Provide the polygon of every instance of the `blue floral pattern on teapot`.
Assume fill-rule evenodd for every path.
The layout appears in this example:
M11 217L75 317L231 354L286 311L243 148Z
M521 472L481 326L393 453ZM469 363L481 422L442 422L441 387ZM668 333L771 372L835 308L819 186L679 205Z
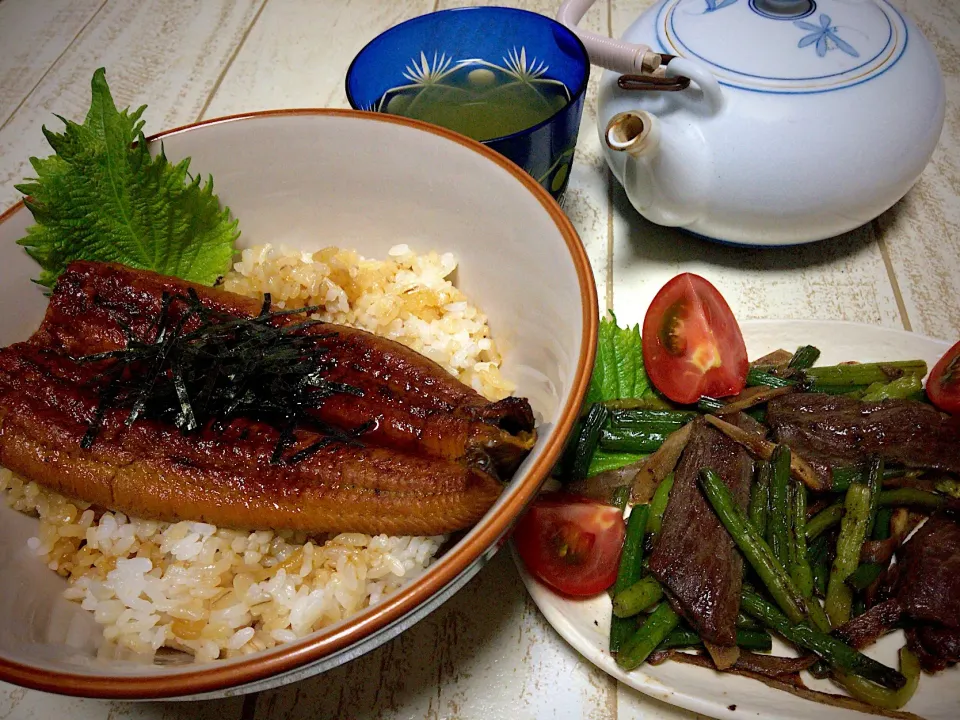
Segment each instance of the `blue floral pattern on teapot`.
M791 2L770 0L665 0L657 10L655 25L660 53L700 60L722 85L760 93L803 94L830 92L868 82L896 65L908 45L908 28L898 10L887 0L864 4L833 0L798 0ZM761 42L739 43L733 38L746 37L762 38Z
M853 57L859 57L857 50L846 41L839 37L837 27L831 25L831 17L826 14L820 14L820 26L801 20L794 21L794 25L801 29L812 31L798 41L798 48L803 48L815 44L816 54L820 57L824 57L831 45Z

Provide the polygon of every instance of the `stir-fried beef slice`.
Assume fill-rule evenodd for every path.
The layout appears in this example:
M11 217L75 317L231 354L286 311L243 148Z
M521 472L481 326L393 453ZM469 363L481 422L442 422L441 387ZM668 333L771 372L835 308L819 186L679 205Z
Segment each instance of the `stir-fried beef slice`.
M960 525L944 516L935 515L926 522L898 553L899 570L897 584L897 596L905 612L914 620L934 622L955 629L960 629Z
M740 598L743 570L742 559L733 542L699 489L696 477L702 468L713 468L731 490L741 508L747 507L753 467L750 457L740 445L698 419L694 425L690 440L677 468L668 506L665 513L660 537L650 559L650 570L667 589L678 610L703 638L718 645L729 646L735 644L735 623Z
M930 625L924 625L916 628L916 638L926 651L940 661L937 665L939 669L953 663L960 662L960 630Z
M914 627L908 627L905 632L908 648L917 656L923 670L932 674L946 669L949 665L960 662L960 631L931 625L921 625Z
M875 605L863 613L848 621L836 630L837 635L855 648L863 648L873 643L884 634L893 628L903 615L903 609L899 601L895 598L886 600Z
M871 454L880 455L886 461L912 467L938 469L960 473L960 426L946 419L933 407L920 402L904 400L888 400L877 403L864 403L852 398L814 393L796 393L772 399L768 404L767 422L773 429L777 441L788 445L807 460L824 478L829 479L829 465L850 465Z
M911 623L907 630L908 645L918 656L924 669L931 673L941 670L949 664L960 661L960 526L947 516L933 515L897 553L898 562L890 576L886 590L894 596L892 600L874 607L868 614L876 612L881 605L896 607Z
M723 417L723 419L735 425L741 429L756 435L761 438L766 438L769 432L768 427L743 411L740 411Z

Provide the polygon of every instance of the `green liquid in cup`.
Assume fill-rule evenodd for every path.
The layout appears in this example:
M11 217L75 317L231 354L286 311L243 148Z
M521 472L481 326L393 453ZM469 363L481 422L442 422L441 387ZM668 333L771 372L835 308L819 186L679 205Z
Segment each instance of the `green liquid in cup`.
M497 67L472 65L458 68L439 78L388 91L378 104L381 111L424 121L448 128L479 141L484 141L516 133L545 121L569 102L569 92L562 82L543 77L518 77Z

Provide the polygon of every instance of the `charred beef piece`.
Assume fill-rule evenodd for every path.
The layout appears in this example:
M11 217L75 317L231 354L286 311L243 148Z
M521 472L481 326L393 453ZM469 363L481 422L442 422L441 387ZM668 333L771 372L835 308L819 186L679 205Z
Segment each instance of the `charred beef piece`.
M901 620L906 619L910 622L906 632L909 647L919 657L922 667L928 672L936 672L955 662L960 662L960 526L948 517L935 515L929 519L897 553L898 561L890 573L884 590L890 597L840 628L837 634L858 648L871 643Z
M837 629L836 634L849 644L856 648L863 648L872 644L891 629L902 618L903 610L898 599L892 598L876 604L865 612L848 621Z
M830 465L850 465L871 454L880 455L885 461L911 467L937 469L960 473L960 424L945 418L933 407L920 402L904 400L888 400L877 403L865 403L852 398L815 393L796 393L772 399L768 404L767 422L773 429L776 441L787 445L809 462L824 479L830 480Z
M906 629L908 647L917 655L922 667L929 673L933 673L943 670L949 665L960 661L960 630L953 630L938 626L920 625Z
M911 649L918 653L926 670L931 672L942 669L948 664L960 661L960 525L945 516L932 516L898 552L898 568L895 579L895 595L905 615L919 625L907 636Z
M679 463L659 538L650 559L650 570L667 590L674 606L705 640L723 646L735 645L735 623L740 599L743 571L743 559L697 485L697 475L702 468L711 468L717 472L732 492L739 505L746 509L754 465L742 446L698 419L694 424L690 440Z
M956 629L960 629L960 525L945 516L935 515L926 522L898 553L898 570L896 581L896 594L905 610L913 619L934 622Z

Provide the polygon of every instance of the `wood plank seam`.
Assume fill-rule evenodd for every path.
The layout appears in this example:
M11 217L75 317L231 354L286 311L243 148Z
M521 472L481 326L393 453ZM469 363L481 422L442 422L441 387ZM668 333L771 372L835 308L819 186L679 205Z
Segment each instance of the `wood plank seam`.
M879 250L884 263L904 329L909 332L912 332L912 325L908 315L905 303L902 296L899 284L892 261L890 257L885 239L880 229L878 219L871 220L871 227L874 233Z
M226 75L242 49L253 28L256 24L267 4L270 0L263 0L253 18L241 37L235 48L231 53L218 76L211 90L196 119L198 121L202 120L220 87Z
M70 42L68 42L58 56L52 61L44 72L30 90L26 92L18 104L13 108L8 117L4 119L0 126L1 132L11 120L15 117L17 113L46 78L49 74L58 64L63 57L86 30L87 28L99 14L109 0L103 0L97 9L78 31Z
M614 183L613 174L608 164L606 168L607 180L607 212L608 216L607 229L607 260L605 273L606 277L605 312L612 313L614 305L614 225L613 221L614 213L613 203ZM608 0L606 17L607 23L607 35L613 38L613 0Z
M269 0L263 0L260 6L232 52L225 63L214 84L196 119L198 121L203 119L224 78L243 47L253 28L259 19ZM252 720L256 717L258 701L261 693L256 691L244 696L239 720Z

